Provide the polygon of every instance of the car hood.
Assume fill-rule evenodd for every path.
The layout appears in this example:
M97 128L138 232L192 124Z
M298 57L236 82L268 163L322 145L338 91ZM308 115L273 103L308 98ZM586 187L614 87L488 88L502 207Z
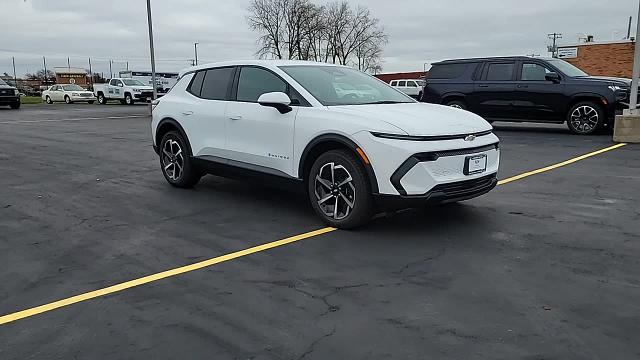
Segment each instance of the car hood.
M631 84L631 79L629 78L612 77L598 76L590 76L586 77L581 77L577 79L591 82L595 82L614 85L625 86L630 86Z
M492 129L491 125L481 117L470 112L445 106L425 103L405 103L401 104L383 104L336 106L328 107L331 111L345 115L381 121L394 126L405 132L406 134L416 136L433 136L466 134L487 131Z

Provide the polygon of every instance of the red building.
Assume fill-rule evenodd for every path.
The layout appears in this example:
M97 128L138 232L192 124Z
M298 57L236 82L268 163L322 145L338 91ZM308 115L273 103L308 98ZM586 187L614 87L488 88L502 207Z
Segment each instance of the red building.
M404 72L394 73L378 74L374 76L386 83L390 83L392 80L413 79L419 79L424 77L426 73L423 71L416 72Z

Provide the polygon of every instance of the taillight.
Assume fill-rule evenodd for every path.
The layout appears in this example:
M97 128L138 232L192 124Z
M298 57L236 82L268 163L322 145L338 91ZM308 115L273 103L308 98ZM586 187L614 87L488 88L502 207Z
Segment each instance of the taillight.
M158 99L151 101L151 109L152 113L155 108L159 103L159 99Z

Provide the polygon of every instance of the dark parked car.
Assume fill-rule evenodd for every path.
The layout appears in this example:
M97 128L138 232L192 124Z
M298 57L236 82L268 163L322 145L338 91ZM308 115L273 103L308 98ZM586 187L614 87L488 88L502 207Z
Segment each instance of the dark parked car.
M620 112L628 100L631 79L595 77L590 76L571 64L562 60L553 58L502 57L449 60L433 64L427 76L422 101L466 109L482 116L489 121L539 122L558 123L566 122L570 130L578 134L591 134L606 126L612 126L616 113Z
M4 106L9 105L13 109L19 109L21 104L19 92L16 88L9 85L0 78L0 106Z

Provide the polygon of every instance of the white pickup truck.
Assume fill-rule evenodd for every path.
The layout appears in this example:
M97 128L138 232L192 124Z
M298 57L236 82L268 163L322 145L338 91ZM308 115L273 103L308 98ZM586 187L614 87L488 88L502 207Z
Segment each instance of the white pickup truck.
M100 104L105 104L110 100L118 100L123 104L131 105L137 102L147 102L152 100L153 94L153 88L150 86L145 84L138 80L129 78L114 78L105 84L94 84L94 94L97 98Z

